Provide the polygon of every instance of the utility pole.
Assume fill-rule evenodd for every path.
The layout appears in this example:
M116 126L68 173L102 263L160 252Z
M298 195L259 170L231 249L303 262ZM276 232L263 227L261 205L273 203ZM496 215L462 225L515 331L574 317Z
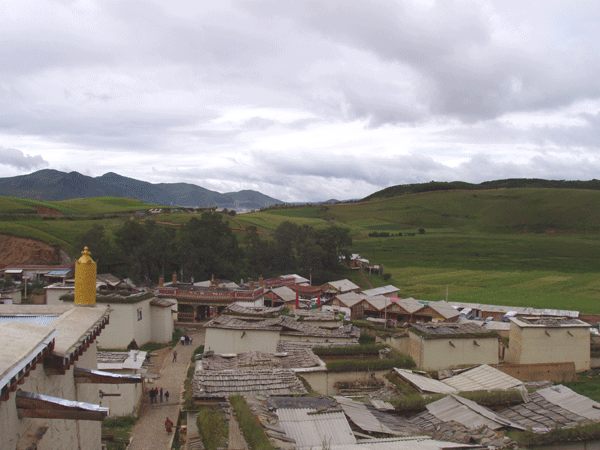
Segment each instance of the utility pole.
M448 285L447 283L446 290L446 302L448 302Z

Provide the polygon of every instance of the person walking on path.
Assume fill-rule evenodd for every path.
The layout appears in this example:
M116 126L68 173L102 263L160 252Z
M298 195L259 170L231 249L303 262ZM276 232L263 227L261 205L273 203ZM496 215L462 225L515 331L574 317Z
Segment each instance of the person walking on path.
M166 431L168 434L172 433L173 422L167 417L165 421L165 425Z
M165 397L166 402L168 403L169 401L169 391L167 390L164 395Z
M185 345L185 337L186 336L182 335L180 340L181 344L181 345Z
M163 400L163 388L161 387L159 393L160 401L162 404Z
M158 378L154 386L163 387L163 397L166 401L166 391L170 392L168 402L157 405L146 404L141 410L139 419L132 429L128 450L167 450L171 449L175 431L176 421L182 406L180 402L182 392L184 392L184 384L191 361L193 350L192 346L181 347L177 344L177 360L173 363L167 352L158 356L164 358L153 367ZM204 330L194 331L194 341L199 344L203 343ZM167 417L173 423L171 433L167 432L165 423Z
M176 362L177 360L177 352L175 349L173 352L173 362Z

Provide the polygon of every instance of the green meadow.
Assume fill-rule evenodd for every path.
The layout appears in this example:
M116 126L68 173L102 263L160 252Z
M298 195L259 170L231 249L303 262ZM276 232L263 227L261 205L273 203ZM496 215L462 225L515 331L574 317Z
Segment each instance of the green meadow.
M429 300L447 299L457 301L561 309L576 309L586 313L600 313L600 216L600 191L587 190L522 188L479 191L458 191L430 192L368 202L282 208L224 217L233 228L256 226L264 239L285 220L317 228L333 225L350 228L353 239L352 253L359 253L374 264L381 264L392 279L386 281L378 275L349 271L348 276L358 284L367 287L393 284L401 289L400 296ZM135 200L105 197L54 202L41 202L0 197L0 233L37 239L70 251L74 238L96 224L104 226L110 235L127 220L154 220L175 225L187 223L195 214L180 212L155 216L133 214L155 207ZM54 208L65 216L41 217L35 207ZM368 237L371 232L388 232L390 237ZM238 232L238 241L243 242L244 232Z

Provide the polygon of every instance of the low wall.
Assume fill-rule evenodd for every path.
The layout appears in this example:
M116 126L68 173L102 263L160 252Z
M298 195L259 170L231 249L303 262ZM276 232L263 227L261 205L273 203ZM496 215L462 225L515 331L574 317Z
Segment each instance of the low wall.
M566 362L564 363L551 363L529 364L504 364L496 366L497 369L523 382L532 381L537 381L568 382L577 380L574 362Z

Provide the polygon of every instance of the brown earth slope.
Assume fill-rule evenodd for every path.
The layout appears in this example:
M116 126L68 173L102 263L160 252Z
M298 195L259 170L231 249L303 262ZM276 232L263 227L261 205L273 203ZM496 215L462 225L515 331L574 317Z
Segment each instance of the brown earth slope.
M4 268L8 265L17 264L71 264L68 256L61 251L57 251L54 247L39 241L7 235L0 235L0 268Z

